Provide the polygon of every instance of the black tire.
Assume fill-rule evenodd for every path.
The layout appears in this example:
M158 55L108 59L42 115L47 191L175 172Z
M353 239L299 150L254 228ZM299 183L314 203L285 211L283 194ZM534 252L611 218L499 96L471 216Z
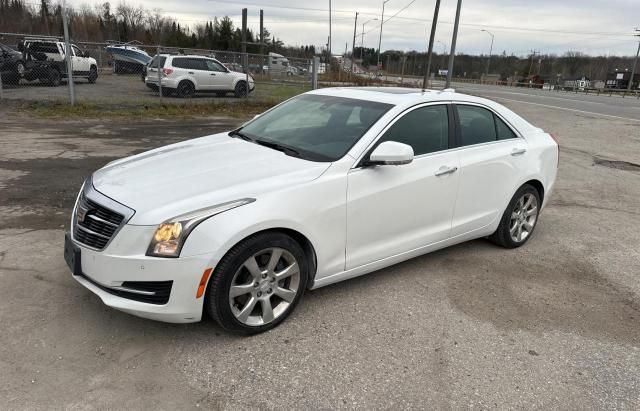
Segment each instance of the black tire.
M47 77L47 82L49 86L56 87L60 86L61 82L61 73L56 69L49 69L48 78Z
M537 224L541 205L540 196L537 189L531 185L525 184L518 189L512 198L503 214L497 229L488 239L496 244L509 249L519 247L525 244L531 237ZM535 213L535 219L530 230L522 240L518 241L512 238L511 231L514 221L511 217L518 211L520 199L529 195L534 196L536 209Z
M91 66L88 77L88 82L92 84L94 84L96 81L98 77L98 74L96 66Z
M193 84L189 81L184 80L179 83L176 91L177 91L178 96L182 98L188 98L192 97L195 93L195 88Z
M306 288L309 274L309 265L302 247L290 237L282 233L276 232L266 232L255 235L244 240L232 248L222 259L217 266L208 285L205 302L205 308L208 314L224 329L237 334L248 335L260 333L275 327L287 318L300 301ZM267 324L252 326L242 323L234 314L232 310L229 297L230 289L236 273L250 257L262 251L274 247L281 248L291 254L299 265L299 281L296 295L286 309L277 317Z
M25 64L21 61L17 61L19 62L16 62L15 71L15 76L16 80L18 80L24 77L26 70Z
M234 96L237 98L245 97L247 94L246 89L247 91L246 82L244 81L239 81L236 85L234 89Z

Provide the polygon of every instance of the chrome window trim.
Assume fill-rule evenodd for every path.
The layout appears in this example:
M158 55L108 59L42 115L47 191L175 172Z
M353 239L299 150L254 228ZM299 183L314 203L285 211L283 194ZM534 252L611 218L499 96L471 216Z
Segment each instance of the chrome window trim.
M73 242L79 246L96 251L105 251L109 245L121 230L133 216L136 211L114 200L95 189L91 174L85 181L82 189L76 200L72 214L70 235ZM111 237L101 249L89 246L75 239L74 234L74 229L76 226L76 214L77 208L81 195L83 195L88 199L106 208L123 215L123 219L122 221ZM89 230L83 228L85 232Z

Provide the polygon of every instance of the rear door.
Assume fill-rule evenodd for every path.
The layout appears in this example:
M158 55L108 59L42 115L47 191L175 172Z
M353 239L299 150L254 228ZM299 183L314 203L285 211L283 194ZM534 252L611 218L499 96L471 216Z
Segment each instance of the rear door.
M194 77L196 86L196 90L205 91L214 90L214 85L213 76L211 76L206 63L206 60L202 58L189 58L189 68L188 73Z
M460 235L485 228L500 218L515 191L523 168L527 160L527 142L502 118L487 107L469 103L458 103L454 105L456 118L456 144L459 148L460 168L460 185L453 218L452 236Z
M453 129L452 112L446 104L416 106L394 120L369 152L383 141L394 141L410 145L414 151L414 159L410 164L395 166L356 167L349 172L347 195L347 229L346 270L417 249L449 238L454 207L458 190L458 151L450 149L453 139Z

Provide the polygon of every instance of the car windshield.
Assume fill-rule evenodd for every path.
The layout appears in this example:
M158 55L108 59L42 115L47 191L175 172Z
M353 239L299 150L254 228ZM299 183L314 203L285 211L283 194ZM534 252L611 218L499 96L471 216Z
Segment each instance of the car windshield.
M236 132L257 142L272 146L277 145L281 148L289 149L289 153L294 153L300 157L313 161L330 162L343 157L348 151L381 116L390 109L393 105L376 102L331 96L314 95L306 94L292 99L255 119Z

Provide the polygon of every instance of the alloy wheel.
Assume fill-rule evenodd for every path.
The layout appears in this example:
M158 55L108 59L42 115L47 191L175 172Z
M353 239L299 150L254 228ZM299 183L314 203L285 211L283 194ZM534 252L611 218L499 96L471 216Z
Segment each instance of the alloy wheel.
M251 326L259 326L267 324L282 316L293 302L300 289L300 268L294 256L288 251L282 248L275 247L262 250L247 259L235 273L229 291L229 301L232 312L236 319L243 324Z
M512 211L510 220L509 231L512 240L517 243L523 242L532 232L536 224L538 213L538 203L536 197L530 193L526 193L516 202Z

